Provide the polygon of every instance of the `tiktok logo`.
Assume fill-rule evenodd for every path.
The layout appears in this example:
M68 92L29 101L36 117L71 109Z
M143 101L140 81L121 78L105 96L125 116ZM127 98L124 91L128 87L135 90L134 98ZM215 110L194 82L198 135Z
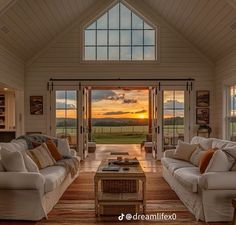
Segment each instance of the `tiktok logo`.
M118 216L118 220L120 221L124 221L123 220L125 216L122 212L120 216Z

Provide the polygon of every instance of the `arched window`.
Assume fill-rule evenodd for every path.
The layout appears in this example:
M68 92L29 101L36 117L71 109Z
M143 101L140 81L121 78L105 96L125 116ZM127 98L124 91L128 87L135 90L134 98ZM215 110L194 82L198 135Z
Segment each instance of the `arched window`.
M118 3L102 15L102 16L85 28L84 33L84 60L108 60L123 61L146 60L156 60L156 29L148 23L122 3Z

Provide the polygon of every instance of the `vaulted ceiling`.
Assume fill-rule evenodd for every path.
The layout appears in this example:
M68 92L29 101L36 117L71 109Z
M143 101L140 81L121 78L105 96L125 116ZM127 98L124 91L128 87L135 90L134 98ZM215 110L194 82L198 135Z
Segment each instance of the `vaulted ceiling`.
M27 61L35 55L51 41L55 37L62 32L75 21L79 18L81 14L87 10L100 0L0 0L0 43L21 58ZM234 48L236 48L236 0L142 0L148 5L168 23L210 59L214 61L230 52Z

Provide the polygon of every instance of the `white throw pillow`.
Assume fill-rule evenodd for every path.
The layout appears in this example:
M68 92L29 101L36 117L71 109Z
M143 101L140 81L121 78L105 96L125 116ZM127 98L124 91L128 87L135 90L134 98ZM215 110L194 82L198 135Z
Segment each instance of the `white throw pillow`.
M38 167L33 160L29 157L25 151L20 152L22 153L24 160L26 168L28 171L29 172L34 172L39 173L39 169Z
M5 170L1 160L0 158L0 172L4 172Z
M234 160L232 157L231 159L221 150L216 150L211 159L205 171L206 172L224 172L229 171L229 170L232 166L234 162Z
M71 156L69 143L68 140L69 139L63 138L59 138L58 141L58 146L57 146L59 151L61 155L66 156Z
M194 165L198 167L199 165L200 160L202 156L205 152L201 147L197 147L197 148L192 154L190 158L190 162Z
M2 148L1 151L1 160L4 167L7 172L27 172L27 170L25 166L24 159L21 153L17 151L10 151L4 148Z
M178 143L178 144L175 151L173 155L174 157L174 158L183 160L188 161L189 161L192 154L196 149L199 145L197 144L190 144L179 140Z
M233 157L235 161L233 166L232 166L230 170L232 171L236 171L236 147L227 147L226 149L226 147L223 149L221 150L225 152L227 156L229 156Z

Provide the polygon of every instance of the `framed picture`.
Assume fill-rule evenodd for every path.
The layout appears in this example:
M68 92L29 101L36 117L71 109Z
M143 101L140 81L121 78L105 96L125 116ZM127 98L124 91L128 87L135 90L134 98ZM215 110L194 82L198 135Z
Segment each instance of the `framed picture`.
M43 115L43 96L30 96L30 114L33 115Z
M200 125L205 124L209 124L209 108L197 108L196 111L196 123Z
M209 107L210 103L210 91L206 90L200 90L196 92L196 106L199 107Z

